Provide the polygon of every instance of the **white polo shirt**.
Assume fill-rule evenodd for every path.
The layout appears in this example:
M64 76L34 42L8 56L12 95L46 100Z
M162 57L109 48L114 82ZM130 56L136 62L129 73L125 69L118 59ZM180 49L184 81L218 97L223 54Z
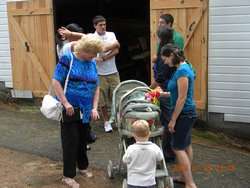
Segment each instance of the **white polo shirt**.
M113 74L118 72L116 65L116 61L115 56L101 63L97 63L97 68L99 76L100 75L108 75ZM104 45L109 45L113 43L117 40L115 34L112 32L105 32L105 34L104 35L100 35L96 32L95 31L94 35L101 39L104 43ZM107 53L102 55L107 55L107 54L112 52L111 51L107 52L105 52ZM99 54L101 55L103 54Z
M149 141L147 142L138 142L134 144L129 146L123 157L123 162L128 165L127 166L127 174L128 178L127 182L129 185L136 186L152 186L156 184L155 178L157 161L160 161L164 159L163 154L159 146Z

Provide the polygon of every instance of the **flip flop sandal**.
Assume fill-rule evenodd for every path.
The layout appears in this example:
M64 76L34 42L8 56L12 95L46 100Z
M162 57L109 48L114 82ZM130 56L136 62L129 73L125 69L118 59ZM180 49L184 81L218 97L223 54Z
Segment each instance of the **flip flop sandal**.
M87 177L88 178L92 178L93 177L93 173L91 171L85 170L79 170L80 174L83 176Z
M74 179L70 178L63 177L62 180L63 183L69 187L74 188L80 188L80 184L75 181Z
M173 182L178 184L182 184L185 185L185 181L183 180L181 176L173 176L172 179L173 177Z

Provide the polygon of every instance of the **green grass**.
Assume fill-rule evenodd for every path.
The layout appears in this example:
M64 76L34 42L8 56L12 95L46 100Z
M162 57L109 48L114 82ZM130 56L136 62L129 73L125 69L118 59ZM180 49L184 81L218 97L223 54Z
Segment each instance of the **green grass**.
M201 131L194 129L193 130L193 140L198 142L199 141L208 142L212 144L227 144L228 142L228 138L224 135L220 133L215 133L208 131Z
M216 133L209 131L201 131L194 129L193 128L192 140L193 138L193 143L197 144L201 144L213 146L231 147L240 151L244 151L245 152L250 153L250 141L244 140L238 138L232 137L230 137L222 133Z

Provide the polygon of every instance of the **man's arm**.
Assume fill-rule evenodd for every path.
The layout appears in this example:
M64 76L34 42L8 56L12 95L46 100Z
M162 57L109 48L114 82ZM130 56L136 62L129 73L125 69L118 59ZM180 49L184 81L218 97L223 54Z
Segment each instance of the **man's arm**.
M114 49L109 53L106 55L104 55L101 57L103 60L104 61L108 60L112 58L118 54L119 52L119 48L116 48Z
M101 63L110 59L117 55L119 53L119 49L117 48L113 50L109 53L110 54L100 56L95 58L95 59L97 63Z
M108 32L110 39L109 38L110 44L108 44L105 46L104 47L104 52L115 51L117 49L119 50L120 48L120 44L117 39L115 33L111 32ZM117 52L119 53L119 51Z
M120 43L116 40L115 42L106 46L104 46L104 52L112 51L116 49L118 49L119 51L120 47Z

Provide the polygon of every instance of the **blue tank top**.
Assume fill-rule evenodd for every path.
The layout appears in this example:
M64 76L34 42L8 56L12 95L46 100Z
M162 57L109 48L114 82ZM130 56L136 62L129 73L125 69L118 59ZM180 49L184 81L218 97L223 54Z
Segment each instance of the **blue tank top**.
M178 87L177 82L179 78L183 77L187 77L188 79L188 88L186 100L183 108L182 113L189 113L190 115L190 112L194 114L195 115L196 110L195 101L193 100L194 94L194 86L195 74L193 70L188 64L184 62L178 67L176 71L171 78L168 83L168 90L171 94L170 98L171 102L172 109L174 110L175 106L176 106L176 102L178 98Z

